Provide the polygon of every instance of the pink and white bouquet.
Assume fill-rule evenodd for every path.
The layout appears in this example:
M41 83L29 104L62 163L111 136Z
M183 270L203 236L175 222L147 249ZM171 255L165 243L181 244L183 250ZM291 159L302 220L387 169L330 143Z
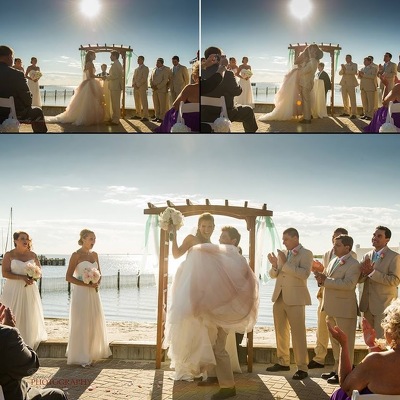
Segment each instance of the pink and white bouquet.
M27 277L36 281L41 278L41 268L34 262L29 262L28 264L27 262L25 269L25 273ZM25 288L27 285L26 283Z
M184 222L183 223L184 219L183 216L181 212L171 207L167 207L160 215L159 218L160 216L159 224L162 230L168 231L170 227L170 225L172 225L178 230L183 226ZM170 238L172 241L171 235L173 234L170 234Z
M93 267L94 268L85 268L83 273L82 275L82 279L85 284L91 284L99 282L101 275L98 269ZM98 288L96 286L96 292L98 292Z
M251 70L249 69L243 69L241 70L239 75L243 78L247 79L251 78L253 74Z

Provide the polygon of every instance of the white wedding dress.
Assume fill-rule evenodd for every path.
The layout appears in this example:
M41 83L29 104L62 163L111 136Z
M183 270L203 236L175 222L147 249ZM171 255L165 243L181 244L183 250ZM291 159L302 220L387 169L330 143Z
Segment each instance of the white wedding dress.
M231 358L232 370L240 372L240 367L237 359L236 344L234 332L248 332L252 330L256 322L258 309L258 284L254 274L235 246L227 245L199 244L193 247L188 251L187 258L178 268L171 288L171 300L167 315L166 332L163 348L169 348L168 355L171 360L171 367L175 369L174 380L192 380L196 377L207 377L207 372L216 365L213 349L217 334L217 327L221 327L229 333L226 348Z
M108 342L105 318L99 294L94 288L72 284L72 289L69 320L69 337L67 351L67 364L78 364L82 365L89 364L96 360L107 358L111 355L111 351ZM82 275L85 269L98 268L97 262L91 263L88 261L83 261L78 264L75 270L74 275L77 279L82 280Z
M75 91L65 112L62 113L54 117L46 117L45 121L49 123L69 123L80 126L81 125L86 126L100 124L104 122L104 99L103 88L98 79L92 78L90 76L90 70L85 70L85 78Z
M274 100L275 107L272 112L263 115L258 119L261 121L270 121L274 120L278 121L289 120L296 116L301 115L302 113L301 107L295 103L300 99L300 94L299 87L297 83L298 73L298 68L294 67L289 73L285 75L282 86L276 94Z
M4 285L3 291L0 302L10 309L14 314L16 318L16 326L19 330L26 344L35 350L37 349L41 341L47 340L47 335L45 327L41 300L36 282L31 285L25 286L25 281L12 279L7 279ZM32 260L25 262L13 259L11 262L11 272L20 275L26 275L25 269L27 264L35 262Z
M32 94L32 106L41 107L42 107L41 96L40 94L39 81L34 82L33 80L29 79L28 78L27 82L29 89ZM28 75L32 78L32 77L36 72L36 70L31 70Z

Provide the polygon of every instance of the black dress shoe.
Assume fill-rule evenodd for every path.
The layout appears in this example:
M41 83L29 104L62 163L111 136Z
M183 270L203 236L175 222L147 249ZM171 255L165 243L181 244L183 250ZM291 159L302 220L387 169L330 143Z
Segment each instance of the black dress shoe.
M337 374L335 374L335 375L328 379L327 378L327 383L332 384L339 384L339 379Z
M149 121L149 119L145 117L144 117L140 119L140 121L145 122Z
M324 364L321 364L313 360L311 360L308 365L308 368L311 369L320 368L324 368Z
M299 123L306 124L311 124L311 120L306 119L302 119L304 120L299 121Z
M346 113L343 113L338 116L342 117L349 117L350 115Z
M289 371L290 370L290 366L284 366L279 364L275 364L271 367L266 368L266 371L271 372L285 371Z
M305 371L299 370L293 375L292 379L297 380L302 380L308 377L308 373Z
M332 372L326 373L322 373L321 376L322 379L327 380L332 377L336 375L336 374L333 370Z
M158 120L159 119L155 117L150 120L153 122L157 122Z
M132 116L134 117L129 118L135 120L140 119L142 118L138 116Z
M206 380L198 382L197 386L209 386L218 385L218 381L217 377L208 377Z
M366 117L365 115L364 120L369 121L373 120L372 119L371 117L367 116Z
M236 396L236 391L235 387L231 388L221 388L218 392L211 396L211 399L214 400L224 399Z
M350 119L357 119L356 114L355 116L354 114L350 116Z

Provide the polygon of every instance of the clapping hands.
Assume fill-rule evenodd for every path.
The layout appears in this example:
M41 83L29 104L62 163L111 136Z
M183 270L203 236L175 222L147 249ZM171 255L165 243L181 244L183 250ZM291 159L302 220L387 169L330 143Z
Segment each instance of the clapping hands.
M347 344L348 338L347 340L347 336L338 326L334 326L327 322L327 327L333 338L337 340L341 346L342 347Z
M11 327L15 327L16 325L15 317L8 306L6 309L5 305L4 305L0 303L0 324L6 325Z
M364 261L361 265L360 269L362 274L365 276L369 275L373 270L374 270L373 265L369 257L366 257Z
M368 347L374 347L375 345L376 336L376 332L374 328L371 325L366 318L362 317L362 328L364 339L365 342Z

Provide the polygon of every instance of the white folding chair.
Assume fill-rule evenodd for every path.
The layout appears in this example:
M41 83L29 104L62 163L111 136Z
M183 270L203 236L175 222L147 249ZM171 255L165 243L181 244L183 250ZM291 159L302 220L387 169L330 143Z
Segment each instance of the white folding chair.
M351 400L400 400L400 395L388 395L374 394L370 394L360 395L359 391L357 390L353 390Z
M200 110L200 104L198 103L184 103L182 100L180 103L177 120L177 124L178 123L186 124L185 123L183 115L185 113L199 112Z
M206 96L201 96L201 105L208 106L219 107L221 108L220 117L225 118L229 120L229 119L226 106L225 98L226 97L222 96L219 98L210 97ZM210 125L211 129L214 130L214 123L205 121L202 121L202 123L206 123L206 124Z
M389 104L388 108L388 112L390 120L391 123L394 124L393 115L392 117L393 113L400 113L400 103L395 103L392 101L390 101Z
M17 119L16 111L14 101L13 95L8 98L0 98L0 107L9 108L10 108L10 111L9 118L12 118Z

